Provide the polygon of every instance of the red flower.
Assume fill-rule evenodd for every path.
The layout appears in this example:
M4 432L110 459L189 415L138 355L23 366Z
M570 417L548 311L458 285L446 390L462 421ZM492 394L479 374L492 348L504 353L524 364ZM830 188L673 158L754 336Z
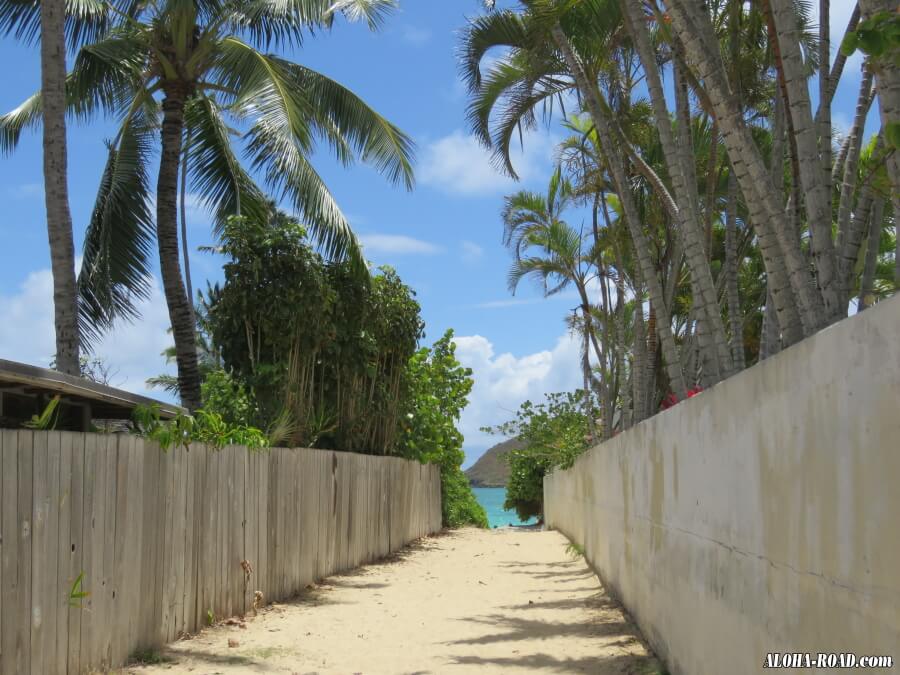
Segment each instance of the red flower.
M660 408L663 410L668 409L677 404L678 401L674 393L671 392L665 396L661 403ZM687 391L685 398L690 398L695 396L703 391L703 388L699 386L695 386Z

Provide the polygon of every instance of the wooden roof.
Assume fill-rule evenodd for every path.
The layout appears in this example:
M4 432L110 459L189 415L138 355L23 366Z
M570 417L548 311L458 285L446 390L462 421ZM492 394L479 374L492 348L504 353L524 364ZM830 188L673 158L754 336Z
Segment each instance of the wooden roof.
M146 406L157 405L162 419L170 419L181 413L187 413L186 409L176 405L156 400L90 381L83 378L71 376L52 370L21 363L0 359L0 391L28 395L60 396L63 401L81 405L89 405L93 419L129 419L133 410L140 405Z

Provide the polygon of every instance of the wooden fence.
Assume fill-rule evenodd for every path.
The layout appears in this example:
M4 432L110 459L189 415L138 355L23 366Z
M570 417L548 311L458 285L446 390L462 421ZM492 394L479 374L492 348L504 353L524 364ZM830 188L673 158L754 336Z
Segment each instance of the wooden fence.
M404 460L328 451L275 449L257 453L235 445L218 450L199 445L162 452L155 443L125 435L0 430L0 674L76 673L120 665L137 650L152 649L215 620L250 612L258 590L266 602L287 598L321 577L372 561L441 528L439 469Z

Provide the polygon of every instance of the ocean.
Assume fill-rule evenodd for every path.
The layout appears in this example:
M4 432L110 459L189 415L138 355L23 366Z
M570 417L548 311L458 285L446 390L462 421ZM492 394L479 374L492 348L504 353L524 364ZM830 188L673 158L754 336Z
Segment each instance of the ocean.
M503 509L503 504L505 500L505 488L482 488L477 487L472 488L477 500L484 508L487 514L488 520L491 527L503 527L511 525L518 525L533 524L538 522L533 518L524 523L519 521L518 517L514 511L507 511Z

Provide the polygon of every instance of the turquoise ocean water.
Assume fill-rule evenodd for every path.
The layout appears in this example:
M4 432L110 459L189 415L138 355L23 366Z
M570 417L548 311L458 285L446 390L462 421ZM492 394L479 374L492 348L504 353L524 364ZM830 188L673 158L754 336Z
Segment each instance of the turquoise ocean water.
M512 525L522 525L535 523L537 519L532 519L524 523L521 522L514 511L504 511L503 506L505 498L505 488L473 488L473 491L478 501L485 509L491 527L502 527Z

